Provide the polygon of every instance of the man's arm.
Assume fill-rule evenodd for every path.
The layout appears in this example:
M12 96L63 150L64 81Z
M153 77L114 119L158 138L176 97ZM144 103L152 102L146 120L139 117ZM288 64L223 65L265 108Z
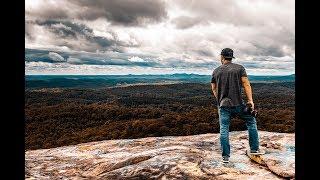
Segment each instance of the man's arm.
M212 92L213 92L215 98L217 99L217 88L216 83L211 83Z
M214 73L215 75L215 71L213 71L211 81L211 88L215 98L217 99L217 88L216 79Z
M248 77L244 76L241 77L242 85L244 88L244 90L249 104L250 103L252 105L252 109L254 109L254 105L252 95L252 90Z

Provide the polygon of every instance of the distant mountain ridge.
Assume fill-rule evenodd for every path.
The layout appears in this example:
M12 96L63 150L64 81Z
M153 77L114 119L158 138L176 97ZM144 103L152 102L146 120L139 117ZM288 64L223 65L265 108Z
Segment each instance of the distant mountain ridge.
M173 74L164 74L156 75L158 74L136 75L131 74L125 75L26 75L25 79L26 81L26 88L78 88L89 88L108 87L128 85L143 84L157 84L180 83L210 83L211 75L205 75L181 73L177 73ZM252 83L265 82L263 83L286 82L295 82L295 74L290 75L280 76L261 76L249 75L249 78Z

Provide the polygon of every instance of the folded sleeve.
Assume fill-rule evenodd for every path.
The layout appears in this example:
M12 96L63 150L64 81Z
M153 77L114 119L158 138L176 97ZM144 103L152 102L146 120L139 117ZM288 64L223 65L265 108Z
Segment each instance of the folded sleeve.
M215 75L214 72L212 74L211 83L216 83Z
M243 77L247 77L247 74L245 68L242 66L240 70L240 76Z

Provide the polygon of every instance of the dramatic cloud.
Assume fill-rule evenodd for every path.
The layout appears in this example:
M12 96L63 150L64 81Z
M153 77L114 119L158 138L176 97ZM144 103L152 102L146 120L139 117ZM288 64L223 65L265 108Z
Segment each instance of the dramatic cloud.
M199 67L217 65L217 63L201 63L187 62L183 60L179 59L174 59L170 58L162 60L162 63L159 63L159 59L154 56L140 55L140 57L135 54L127 53L99 53L77 52L52 52L45 50L40 50L26 49L26 53L25 60L28 62L65 62L69 64L75 64L98 65L115 65L128 66L126 67L133 66L140 66L158 68L183 67L188 67L192 68Z
M289 74L294 73L295 49L295 5L293 0L245 0L241 1L233 0L220 1L216 0L101 0L94 1L76 0L43 1L39 0L27 0L26 5L26 27L25 31L26 51L26 73L40 71L40 65L44 70L40 72L58 71L75 72L78 66L79 72L92 71L100 68L112 72L112 68L137 70L137 72L147 72L139 69L144 68L156 73L172 71L177 72L197 72L211 74L212 69L219 65L219 54L222 48L229 47L234 49L236 59L233 61L244 65L251 74Z
M133 54L120 53L99 53L77 52L61 52L57 51L58 53L54 52L50 52L46 50L40 50L26 49L26 53L25 60L28 62L64 62L68 64L75 64L98 65L111 65L134 66L148 66L152 67L161 66L161 64L158 64L152 56L141 56L142 58L138 57ZM141 59L144 58L145 60Z
M105 34L108 34L108 36L98 36L94 34L92 29L83 24L67 21L46 20L46 21L37 20L35 21L27 21L28 27L26 30L27 37L32 37L30 38L34 39L40 36L34 29L30 28L30 24L33 24L42 30L46 33L46 38L50 37L49 38L52 43L58 46L64 46L70 49L77 50L81 51L81 50L85 51L94 52L98 50L109 50L121 52L122 50L122 46L130 47L131 46L137 46L137 44L130 44L130 42L122 42L117 39L117 35L111 30L105 30Z
M165 19L167 15L164 2L160 0L97 0L93 1L81 0L71 0L69 1L47 1L41 2L37 1L36 7L32 6L34 4L31 1L27 2L26 14L30 17L41 18L46 19L74 19L87 20L91 21L96 19L103 18L115 25L136 26L144 25L150 23L154 23L159 22Z
M53 52L49 52L48 57L49 55L49 58L56 62L63 62L66 60L64 58L57 53Z

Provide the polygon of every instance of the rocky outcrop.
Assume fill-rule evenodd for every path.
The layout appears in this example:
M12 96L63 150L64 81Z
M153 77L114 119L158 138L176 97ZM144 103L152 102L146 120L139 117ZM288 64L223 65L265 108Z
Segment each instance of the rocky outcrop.
M294 134L278 133L259 131L261 147L265 149L267 153L261 157L253 156L248 157L245 150L248 149L248 139L246 130L240 132L230 132L231 154L230 163L226 165L221 162L221 155L219 141L219 134L206 134L186 136L151 137L136 139L109 140L48 149L43 149L26 151L25 155L25 165L26 179L275 179L294 178L295 156Z

